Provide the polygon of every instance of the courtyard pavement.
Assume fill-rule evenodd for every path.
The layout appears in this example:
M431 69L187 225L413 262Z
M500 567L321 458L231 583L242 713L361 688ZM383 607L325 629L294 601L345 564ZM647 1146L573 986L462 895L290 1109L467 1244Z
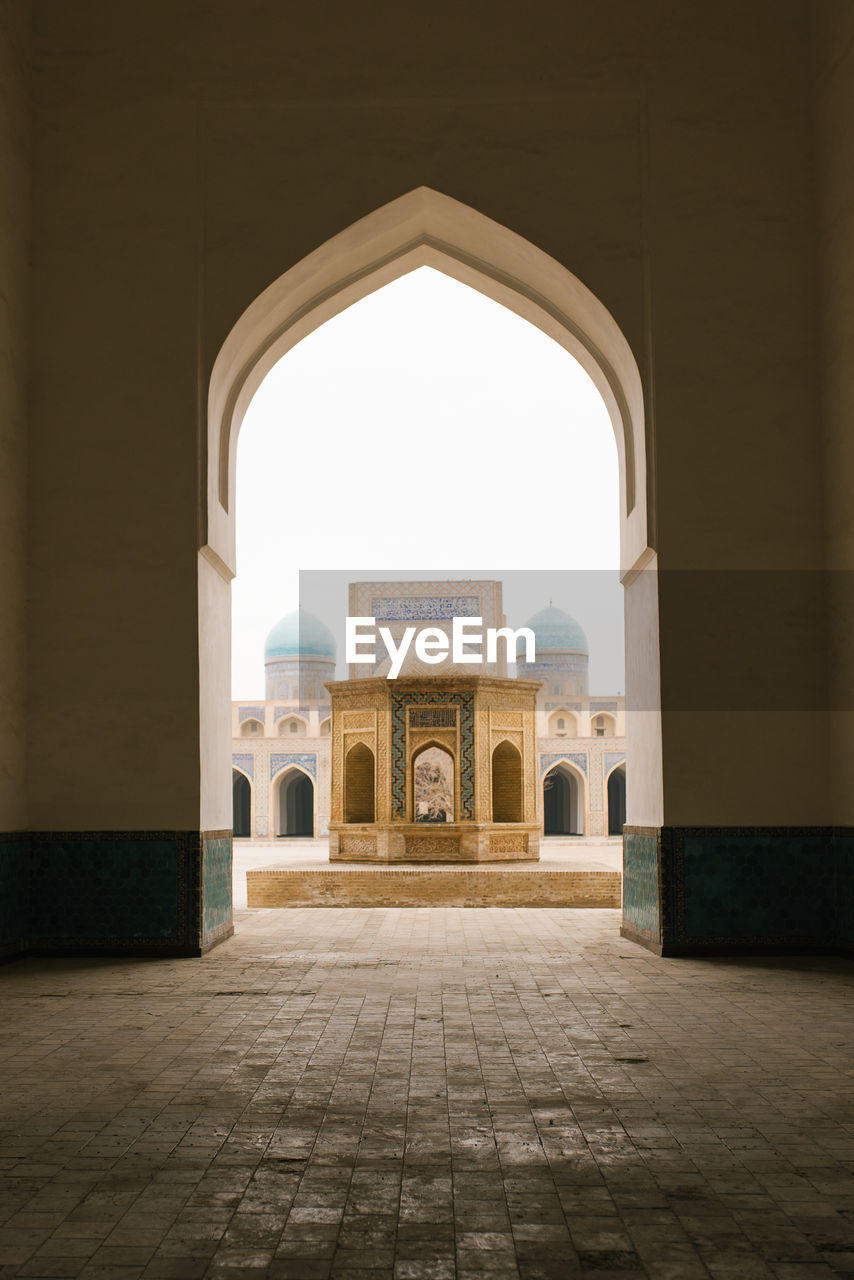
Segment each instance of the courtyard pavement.
M25 959L0 971L0 1009L6 1030L0 1046L0 1275L118 1280L270 1276L298 1280L482 1280L487 1277L689 1280L807 1280L854 1275L853 964L835 958L663 960L618 937L618 912L585 909L342 909L243 910L234 937L200 960Z

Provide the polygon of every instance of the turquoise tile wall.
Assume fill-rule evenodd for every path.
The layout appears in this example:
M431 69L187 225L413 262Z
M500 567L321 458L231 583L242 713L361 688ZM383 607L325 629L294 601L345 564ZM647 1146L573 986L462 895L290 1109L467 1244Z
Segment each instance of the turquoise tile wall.
M748 942L787 940L832 940L836 931L834 848L832 832L780 832L710 832L683 835L684 933L687 939L742 939Z
M837 930L840 943L850 949L854 949L854 828L838 828L834 833L834 841L836 870Z
M222 932L232 921L232 834L217 833L203 836L202 901L202 934L205 941Z
M24 833L0 833L0 956L15 954L24 949L29 932L30 909L28 863L28 835Z
M655 941L659 939L660 927L658 856L658 831L654 829L637 829L625 828L623 840L623 920Z
M194 955L231 933L231 832L153 831L65 833L45 832L0 835L0 957L26 950Z
M33 833L30 844L31 934L37 945L58 940L127 943L135 941L179 945L187 933L190 842L177 833Z

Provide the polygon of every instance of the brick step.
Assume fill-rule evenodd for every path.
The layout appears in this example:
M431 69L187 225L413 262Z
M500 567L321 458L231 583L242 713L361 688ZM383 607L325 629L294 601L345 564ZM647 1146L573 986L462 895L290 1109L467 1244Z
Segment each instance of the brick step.
M360 906L559 907L619 908L621 904L621 872L604 870L545 869L535 866L372 866L305 868L269 867L246 871L248 907Z

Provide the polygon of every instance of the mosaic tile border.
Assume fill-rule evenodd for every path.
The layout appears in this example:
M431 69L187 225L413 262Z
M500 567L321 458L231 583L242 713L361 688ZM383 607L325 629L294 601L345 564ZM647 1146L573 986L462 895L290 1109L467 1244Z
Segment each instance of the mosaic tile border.
M459 708L460 734L460 821L473 821L474 809L474 696L472 692L452 691L419 691L401 692L393 691L391 712L392 722L391 754L392 758L392 813L394 821L406 821L406 711L409 706L454 705Z
M690 827L626 828L624 834L655 835L659 930L645 928L633 915L631 899L625 900L621 935L665 956L731 954L819 954L854 951L854 917L851 910L854 885L846 861L846 850L854 845L854 829L830 826L797 827L793 826L696 826ZM691 928L691 915L703 914L702 884L692 872L685 844L693 840L734 844L729 853L736 854L735 842L752 841L770 846L764 851L773 863L776 842L781 856L789 854L786 874L789 892L788 907L785 898L765 904L754 915L777 916L777 928L729 932ZM805 932L778 927L793 916L796 923L804 898L795 895L802 878L813 879L809 909L818 926ZM804 841L802 868L791 856L793 842ZM726 867L720 863L725 895L732 887L725 884ZM767 875L766 869L760 866L758 876ZM708 910L715 915L715 903Z

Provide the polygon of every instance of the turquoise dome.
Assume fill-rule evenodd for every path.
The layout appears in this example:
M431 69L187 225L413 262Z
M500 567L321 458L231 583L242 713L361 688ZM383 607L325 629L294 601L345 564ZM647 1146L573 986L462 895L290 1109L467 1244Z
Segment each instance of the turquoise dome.
M301 607L278 621L267 636L264 653L265 661L302 656L326 658L334 663L336 656L336 644L332 633L326 625Z
M525 625L535 632L537 653L554 651L579 650L588 654L588 643L584 631L575 619L559 608L550 605L531 617Z

